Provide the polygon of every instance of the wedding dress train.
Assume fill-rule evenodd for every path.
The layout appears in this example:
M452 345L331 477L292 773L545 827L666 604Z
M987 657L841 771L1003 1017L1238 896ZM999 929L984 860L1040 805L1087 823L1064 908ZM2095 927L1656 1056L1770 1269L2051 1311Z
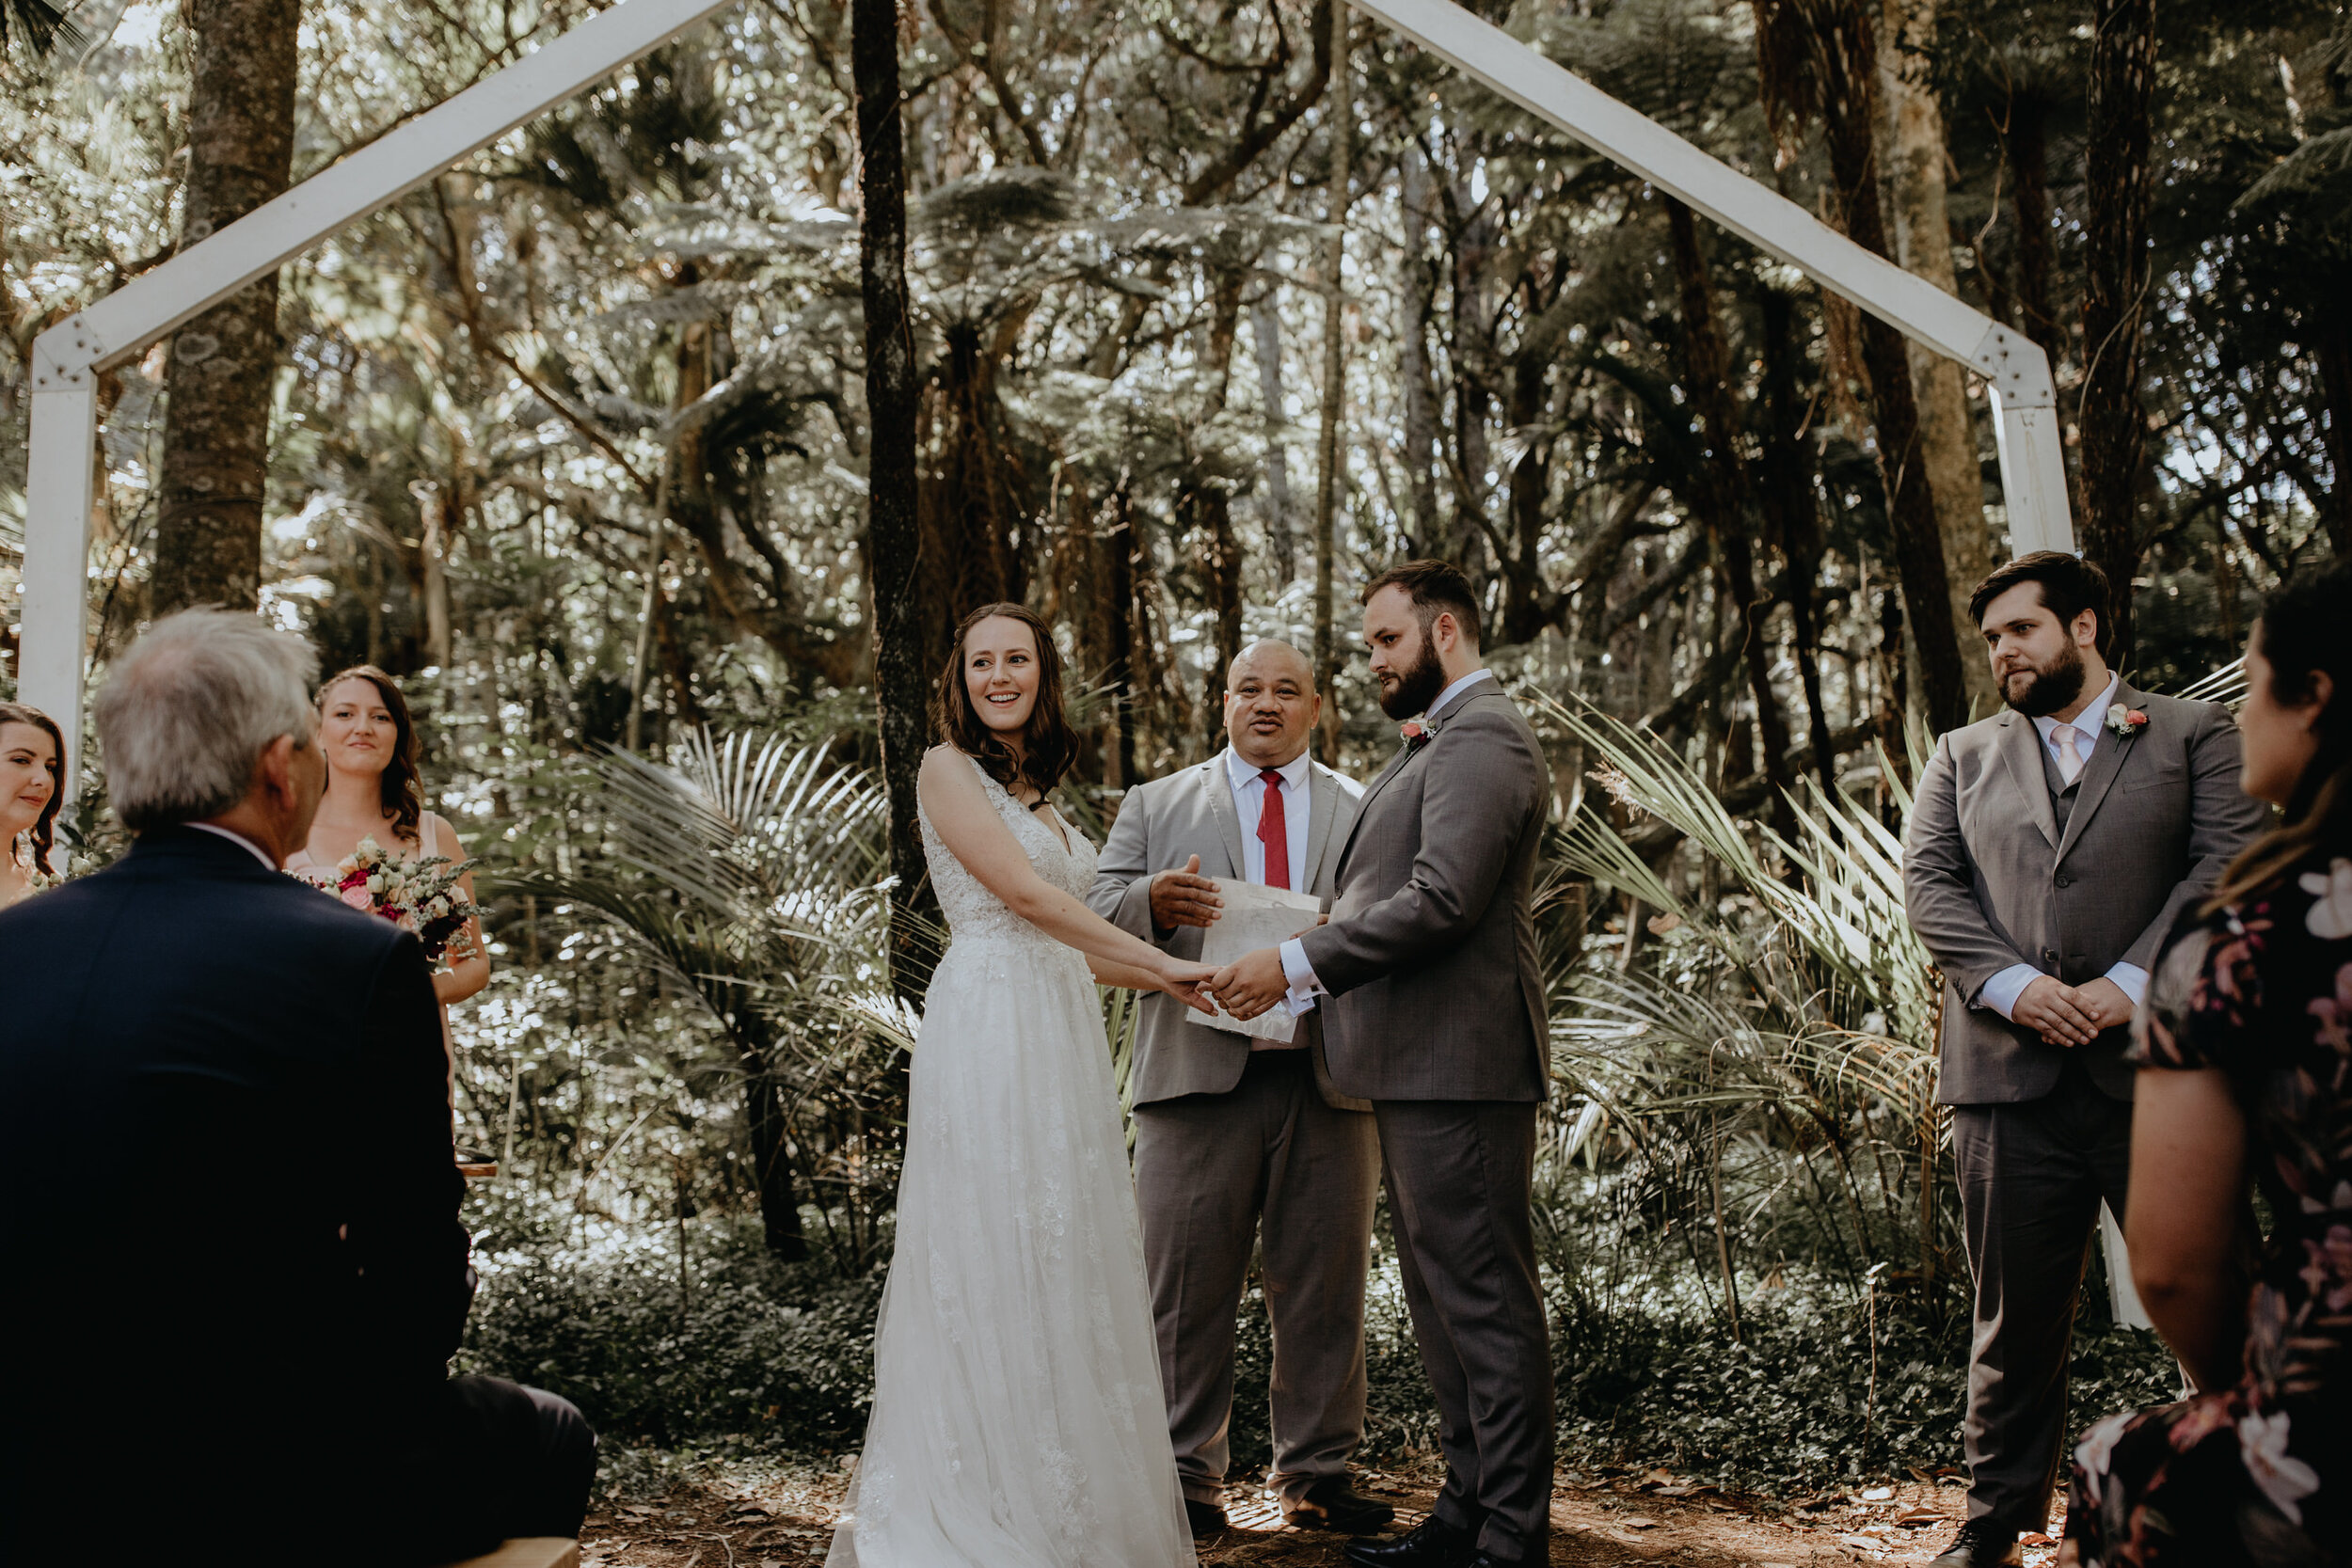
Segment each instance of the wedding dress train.
M1196 1562L1174 1466L1129 1165L1098 997L1085 958L1013 914L953 857L924 813L920 823L931 877L953 938L933 976L914 1063L894 1257L877 1327L875 1402L847 1513L834 1534L827 1568L1185 1568ZM1095 848L1074 832L1066 849L1058 833L983 774L984 786L1041 878L1082 896L1095 873Z

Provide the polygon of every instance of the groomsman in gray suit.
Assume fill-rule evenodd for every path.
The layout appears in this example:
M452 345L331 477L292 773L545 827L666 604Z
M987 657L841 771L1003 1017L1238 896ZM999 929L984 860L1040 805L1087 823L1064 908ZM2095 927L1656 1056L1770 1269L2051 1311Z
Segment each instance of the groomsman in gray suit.
M1245 1017L1276 1004L1320 1006L1333 1083L1374 1101L1407 1304L1438 1406L1448 1477L1426 1523L1400 1539L1355 1541L1344 1555L1358 1568L1490 1568L1546 1562L1553 1445L1552 1378L1530 1207L1537 1107L1547 1094L1549 1038L1531 894L1549 798L1549 775L1533 728L1482 664L1478 604L1464 575L1445 562L1421 560L1386 572L1368 587L1362 626L1384 712L1407 722L1399 753L1368 787L1336 868L1336 897L1327 924L1226 966L1210 983L1227 1007Z
M1389 1522L1393 1508L1352 1490L1346 1463L1361 1439L1366 1394L1362 1309L1380 1158L1369 1104L1339 1094L1326 1068L1320 1018L1308 1012L1287 1045L1199 1024L1172 997L1145 1000L1133 1063L1136 1185L1172 1439L1185 1506L1196 1537L1223 1529L1237 1313L1255 1240L1262 1237L1262 1275L1275 1340L1271 1408L1275 1483L1287 1520L1299 1527L1361 1531ZM1357 786L1306 755L1321 704L1307 659L1284 642L1260 641L1237 656L1229 672L1224 707L1229 746L1211 760L1128 791L1102 852L1089 906L1115 924L1184 958L1197 958L1220 909L1214 876L1331 897L1333 865L1354 819Z
M2134 1069L2122 1054L2151 969L2176 919L2264 825L2264 806L2239 789L2240 737L2225 708L2141 693L2106 666L2108 584L2098 567L2066 553L2038 551L1995 569L1971 595L2008 710L1944 736L1920 780L1904 856L1908 914L1946 978L1938 1099L1953 1107L1953 1142L1974 1289L1974 1333L1963 1442L1972 1475L1966 1520L1937 1568L1979 1568L2019 1561L2018 1534L2043 1528L2061 1454L2071 1330L2101 1202L2125 1213Z

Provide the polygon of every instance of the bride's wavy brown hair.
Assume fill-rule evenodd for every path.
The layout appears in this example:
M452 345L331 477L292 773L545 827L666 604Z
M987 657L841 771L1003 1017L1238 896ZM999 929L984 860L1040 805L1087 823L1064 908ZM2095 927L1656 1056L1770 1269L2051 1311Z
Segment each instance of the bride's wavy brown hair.
M327 696L339 684L355 678L373 685L395 723L396 737L380 778L381 809L394 816L396 836L404 841L421 845L422 794L421 769L421 745L409 708L395 680L380 668L365 664L340 671L319 687L315 705L323 717Z
M1018 604L1000 602L980 607L963 617L955 630L952 653L940 675L932 704L933 728L942 739L975 758L988 774L1010 791L1022 781L1042 797L1057 786L1075 761L1080 739L1066 719L1063 692L1063 660L1048 625L1033 611ZM1018 754L983 721L973 704L963 672L965 641L972 628L986 619L998 617L1015 620L1030 628L1037 648L1039 687Z

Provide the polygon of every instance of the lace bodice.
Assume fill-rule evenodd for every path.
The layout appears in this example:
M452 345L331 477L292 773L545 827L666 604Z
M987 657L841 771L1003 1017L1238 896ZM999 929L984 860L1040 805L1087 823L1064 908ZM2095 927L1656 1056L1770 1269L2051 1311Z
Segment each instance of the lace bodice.
M919 824L931 879L955 942L997 940L1060 944L1008 908L960 862L940 836L928 812L918 804ZM1072 828L1067 850L1055 828L1017 800L974 760L972 764L985 790L1041 879L1082 899L1093 882L1097 863L1096 849L1085 836Z

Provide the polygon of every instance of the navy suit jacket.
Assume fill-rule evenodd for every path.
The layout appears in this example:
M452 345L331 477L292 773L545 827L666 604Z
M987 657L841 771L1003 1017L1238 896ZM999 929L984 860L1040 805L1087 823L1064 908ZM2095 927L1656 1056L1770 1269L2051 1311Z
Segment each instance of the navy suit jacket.
M461 1332L471 1283L444 1087L445 1053L429 970L416 938L268 869L238 844L189 828L151 832L114 867L0 911L0 1561L10 1560L11 1521L69 1513L77 1490L103 1487L90 1528L110 1531L151 1511L172 1529L200 1532L261 1507L298 1474L320 1503L357 1479L438 1388Z

